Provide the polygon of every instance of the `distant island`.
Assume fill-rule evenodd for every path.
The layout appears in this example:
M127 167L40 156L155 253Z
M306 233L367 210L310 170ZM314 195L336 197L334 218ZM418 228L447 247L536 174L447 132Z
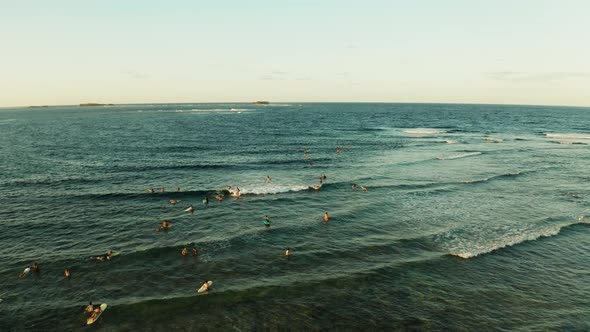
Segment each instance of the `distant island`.
M83 103L78 105L81 107L87 107L104 106L114 106L114 104L109 104L93 103Z
M28 108L46 108L50 106L47 105L36 105L32 106L28 106Z
M269 102L267 101L256 101L251 103L254 105L269 105Z

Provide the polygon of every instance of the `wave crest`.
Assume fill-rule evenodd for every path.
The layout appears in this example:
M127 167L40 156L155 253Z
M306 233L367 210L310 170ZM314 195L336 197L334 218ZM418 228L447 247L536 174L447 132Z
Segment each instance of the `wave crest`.
M463 153L445 156L440 156L435 159L442 160L448 160L464 158L472 156L480 155L483 153L479 152L471 152L467 153Z

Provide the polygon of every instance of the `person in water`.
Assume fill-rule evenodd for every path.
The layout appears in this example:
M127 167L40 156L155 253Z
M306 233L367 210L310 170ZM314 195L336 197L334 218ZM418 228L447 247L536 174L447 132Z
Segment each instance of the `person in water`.
M204 291L208 291L210 287L208 281L205 281L201 287L202 288L204 288Z
M324 222L328 222L330 218L329 214L327 213L329 212L325 212L324 217L323 215L323 220Z
M192 249L193 256L197 256L198 255L198 251L196 247L194 245Z
M184 247L181 252L182 256L186 256L188 255L188 251L186 247Z
M209 202L208 196L206 194L204 201L203 199L203 203L207 205Z
M178 188L177 186L177 192L180 192L181 191L179 186Z
M267 214L266 216L265 214L264 218L264 222L266 225L270 225L270 219Z
M267 183L270 183L272 181L270 177L270 176L267 175L265 179L266 184Z
M31 271L31 270L30 266L26 266L26 267L23 272L19 274L19 278L21 278L21 279L26 277Z
M361 188L363 191L364 192L368 192L368 188L363 186L361 186Z
M32 267L33 268L31 268L33 272L38 273L40 273L40 269L39 265L35 262Z
M166 220L165 219L162 223L162 225L159 229L158 231L162 230L167 231L170 229L170 225L168 221Z
M66 268L64 271L64 276L66 279L70 279L71 277L71 273L69 269L70 268Z
M285 256L288 257L292 256L291 255L290 247L287 247L285 252Z
M93 302L89 302L89 304L84 308L85 312L90 313L92 313L94 311L94 307L92 303Z
M240 195L240 188L238 187L236 187L236 196L239 197L240 197L241 193Z
M217 194L216 198L219 202L223 201L224 195L222 194L218 195Z
M169 201L170 204L175 205L177 204L177 200L173 199Z
M155 192L153 188L148 188L147 191L149 193L154 193Z
M100 314L102 310L101 310L100 306L95 306L93 310L91 315L90 318L91 319L95 320L96 319L98 314Z
M164 193L165 192L165 188L163 187L161 187L160 190L160 192Z
M351 187L352 187L353 191L354 190L358 187L357 186L354 182Z
M188 212L192 214L194 214L195 208L191 205L185 210Z

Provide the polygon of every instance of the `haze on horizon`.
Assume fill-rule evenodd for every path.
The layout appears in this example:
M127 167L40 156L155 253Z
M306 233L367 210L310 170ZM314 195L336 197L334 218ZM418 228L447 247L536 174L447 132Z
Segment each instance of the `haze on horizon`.
M468 0L430 1L272 1L268 0L200 2L192 1L78 1L66 0L44 1L0 1L0 34L2 41L0 68L0 107L75 104L87 102L114 103L207 102L247 102L255 100L312 102L423 102L525 104L590 106L590 46L588 42L590 2L577 0L472 1Z

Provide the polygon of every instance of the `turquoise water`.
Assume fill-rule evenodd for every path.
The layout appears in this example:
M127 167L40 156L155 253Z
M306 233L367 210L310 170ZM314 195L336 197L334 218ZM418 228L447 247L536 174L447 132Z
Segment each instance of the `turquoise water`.
M590 212L590 108L477 105L411 104L288 104L265 106L242 104L173 104L0 110L0 248L0 331L85 330L82 307L90 301L110 305L93 329L109 331L130 330L457 330L575 331L590 329L590 241L588 223ZM229 186L240 186L242 197L218 201L213 198ZM19 280L18 274L35 261L42 271ZM205 279L215 281L210 293L197 296L195 291ZM198 257L184 257L179 253L187 243L200 249ZM100 262L88 258L114 250L114 259ZM173 224L169 232L155 232L165 218ZM324 173L327 177L320 191L309 190ZM65 267L72 269L72 280L62 278ZM368 187L368 192L350 188L352 183ZM197 209L193 215L182 211L191 204ZM287 245L293 251L290 260L283 255ZM325 211L332 215L328 224L321 221ZM271 227L263 226L264 215L271 217ZM206 207L201 201L207 196L211 199Z

